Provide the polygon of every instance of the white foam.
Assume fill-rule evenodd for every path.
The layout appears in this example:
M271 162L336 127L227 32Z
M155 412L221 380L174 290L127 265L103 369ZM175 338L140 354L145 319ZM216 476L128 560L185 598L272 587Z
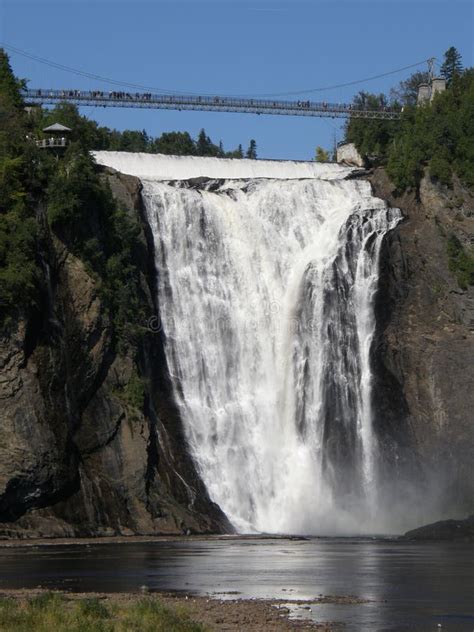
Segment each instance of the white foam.
M332 163L320 163L312 161L288 161L237 159L206 157L164 155L160 154L138 153L110 151L96 151L92 153L97 163L114 169L122 173L135 176L143 179L160 180L182 180L199 177L205 177L219 179L248 179L253 178L290 179L311 179L328 180L341 179L352 173L355 169Z
M209 191L148 179L143 181L142 196L154 240L158 302L165 340L165 354L189 449L210 496L224 511L238 531L311 534L389 532L388 518L378 500L377 445L372 431L370 347L374 330L373 301L378 279L378 255L384 234L400 221L399 213L392 212L383 201L373 197L368 181L305 179L284 181L278 178L227 182Z

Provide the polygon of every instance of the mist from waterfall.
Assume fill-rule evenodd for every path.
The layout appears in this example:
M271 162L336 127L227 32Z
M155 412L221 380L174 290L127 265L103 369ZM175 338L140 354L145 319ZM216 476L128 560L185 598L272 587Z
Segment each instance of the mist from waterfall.
M286 180L264 179L215 181L194 187L184 183L144 180L142 193L155 244L160 315L166 339L165 349L175 395L182 417L189 448L210 495L240 532L318 533L357 533L389 530L379 513L378 490L377 441L372 427L370 349L374 331L373 298L377 287L379 250L384 234L398 223L401 214L372 196L368 182L341 178L326 180L313 178Z

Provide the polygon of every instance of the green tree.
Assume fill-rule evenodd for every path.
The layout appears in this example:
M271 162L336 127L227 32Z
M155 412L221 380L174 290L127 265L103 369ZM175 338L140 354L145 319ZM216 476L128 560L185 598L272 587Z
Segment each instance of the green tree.
M392 104L410 105L413 106L417 104L418 90L420 84L425 84L429 82L429 73L426 71L419 71L414 73L406 80L400 82L397 87L391 89L390 94Z
M455 47L451 46L444 54L444 61L441 67L440 73L446 80L449 85L453 80L456 76L460 76L463 70L462 59L461 55Z
M430 174L444 184L451 185L452 173L457 174L466 185L474 187L474 70L468 70L458 77L447 91L438 95L430 106L410 109L403 113L401 121L396 127L397 133L388 151L388 171L397 186L401 189L417 185L424 171L425 165L429 166Z
M204 156L219 157L221 154L219 146L214 144L206 133L204 129L201 129L196 142L196 153L200 156Z
M140 230L136 217L131 215L115 201L107 183L91 156L91 149L106 149L171 153L183 155L196 153L196 143L188 133L172 132L155 139L149 137L145 131L126 130L122 132L101 126L81 115L74 105L63 102L50 111L37 107L27 115L24 110L21 94L22 83L12 73L7 55L0 50L0 322L2 326L18 317L29 317L41 304L42 296L46 295L43 262L48 260L50 230L78 257L83 261L96 279L103 304L109 313L113 326L114 340L120 345L144 333L142 325L145 319L137 261L141 260L143 246L139 240ZM59 154L36 147L35 137L41 137L43 128L55 122L71 127L70 142L65 152ZM223 144L214 145L203 129L199 138L202 155L218 156L223 154ZM242 146L236 152L242 157Z
M449 259L449 270L455 274L459 285L462 289L466 290L469 285L474 285L474 253L465 250L457 237L453 233L448 237L447 244L447 252Z
M37 240L38 233L33 202L37 192L37 166L40 161L36 144L29 139L31 132L28 118L25 114L20 91L23 84L14 77L6 53L0 49L0 311L0 319L2 323L10 316L23 314L38 302L40 272L37 262L38 245Z
M36 301L38 286L39 272L36 262L36 248L37 226L33 215L29 207L24 170L25 166L21 157L12 158L3 156L0 160L0 304L3 318L8 310L16 310L31 306Z
M140 275L134 255L140 248L138 237L140 230L136 219L131 217L115 201L108 185L103 181L89 152L83 150L79 143L71 143L62 159L58 161L50 177L47 193L47 215L51 228L76 256L83 260L98 280L101 298L109 313L113 325L114 339L118 345L123 345L141 333L140 325L144 318L142 304L140 300Z
M182 155L196 155L196 146L194 141L191 137L188 132L169 132L163 134L152 142L151 146L151 150L155 153Z
M377 156L379 160L383 161L387 154L388 148L393 139L396 132L396 123L389 121L374 119L370 120L355 118L350 118L346 126L345 137L347 142L351 142L355 144L361 156ZM362 109L377 110L387 105L387 98L382 94L371 94L362 90L353 98L353 107L356 109Z
M315 157L315 161L320 162L328 162L330 161L330 157L329 152L320 146L316 147Z
M61 103L51 110L40 110L35 120L37 134L41 135L43 128L57 122L70 128L71 132L69 136L71 141L79 144L85 150L113 149L117 150L121 149L121 133L116 138L117 142L115 146L111 146L112 133L108 128L100 127L96 122L88 120L85 116L80 115L78 109L75 105L68 103Z
M60 232L62 236L72 247L76 254L80 255L80 247L74 245L82 243L83 234L88 231L88 219L93 212L111 204L110 200L106 199L99 177L95 170L95 164L89 152L83 150L79 143L72 143L68 148L63 159L58 163L55 171L51 176L47 192L48 196L47 213L50 224Z
M246 158L251 159L256 159L257 157L257 145L255 139L251 139L246 154Z
M233 158L240 159L244 157L243 149L241 144L234 150L225 153L225 157L229 158Z
M196 144L196 151L199 156L205 156L210 155L211 151L212 143L209 137L205 131L203 127L199 133L198 138Z
M3 48L0 48L0 91L4 99L8 100L10 105L18 109L23 108L23 100L21 96L21 88L25 86L25 82L16 79L12 71L9 61L9 57Z
M355 144L362 156L377 156L378 161L387 165L387 171L399 191L411 188L416 188L427 167L431 176L447 186L451 185L453 173L460 177L464 184L474 187L474 69L468 69L457 75L445 92L438 94L432 103L421 108L410 105L405 106L400 119L396 121L387 121L356 119L350 119L346 127L346 140ZM356 107L375 107L382 102L380 95L371 95L367 93L359 93L354 100Z
M150 148L150 140L146 131L144 130L140 131L132 130L126 130L121 134L120 145L119 149L122 151L135 152L147 152Z
M443 155L444 152L436 152L430 159L428 164L429 168L429 172L432 177L436 179L443 184L448 185L452 182L452 169L449 158L449 155Z

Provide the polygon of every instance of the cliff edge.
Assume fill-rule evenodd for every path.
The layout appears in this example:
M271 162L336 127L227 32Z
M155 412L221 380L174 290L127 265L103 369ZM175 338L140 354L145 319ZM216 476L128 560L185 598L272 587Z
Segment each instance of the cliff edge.
M455 179L452 188L439 185L427 176L422 179L418 194L413 192L397 195L384 169L378 167L370 177L375 194L402 210L405 218L386 238L381 255L380 289L376 302L377 332L374 348L375 404L379 419L393 429L400 427L406 432L426 476L426 494L432 496L434 511L441 517L460 512L469 513L474 510L474 389L473 385L474 329L474 289L463 271L463 253L469 253L474 239L474 196Z

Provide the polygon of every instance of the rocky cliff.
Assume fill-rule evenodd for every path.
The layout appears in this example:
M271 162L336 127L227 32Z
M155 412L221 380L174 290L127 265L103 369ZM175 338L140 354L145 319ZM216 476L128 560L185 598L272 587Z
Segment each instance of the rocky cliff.
M102 175L131 216L139 218L141 233L134 259L139 272L145 334L135 349L120 349L114 344L110 317L102 302L99 280L59 238L48 231L43 248L44 297L35 317L11 324L0 342L0 537L83 536L90 535L227 532L233 530L223 514L210 499L186 451L182 427L171 395L157 306L154 302L155 275L151 239L142 211L139 179L105 169ZM474 198L456 182L453 189L443 188L424 177L419 192L397 196L383 169L376 169L370 177L375 193L403 211L405 219L387 238L382 249L380 287L376 303L377 329L373 353L377 433L391 447L383 453L409 465L410 476L421 478L439 516L474 511L473 430L474 391L472 382L474 287L462 282L453 260L452 243L468 248L474 235Z
M417 474L436 515L464 515L474 510L474 412L473 360L474 356L474 287L463 281L456 252L461 247L468 253L474 238L474 196L455 180L452 188L441 186L424 176L418 193L396 194L384 170L380 168L373 172L371 180L375 193L403 211L405 219L386 239L381 257L380 290L376 304L378 329L374 349L374 366L377 383L374 389L378 420L392 436L398 435L397 440L411 455L419 468Z
M141 300L146 319L143 340L136 349L118 350L112 339L111 323L101 299L98 278L55 236L50 232L43 245L44 301L32 319L11 324L1 341L0 354L1 437L0 442L0 537L17 537L206 532L224 532L232 529L217 506L212 503L186 452L181 425L171 397L158 317L158 306L153 303L154 269L145 222L141 222L140 246L134 256L140 275ZM108 180L114 194L131 214L141 216L140 181L134 178L109 171L102 176Z

